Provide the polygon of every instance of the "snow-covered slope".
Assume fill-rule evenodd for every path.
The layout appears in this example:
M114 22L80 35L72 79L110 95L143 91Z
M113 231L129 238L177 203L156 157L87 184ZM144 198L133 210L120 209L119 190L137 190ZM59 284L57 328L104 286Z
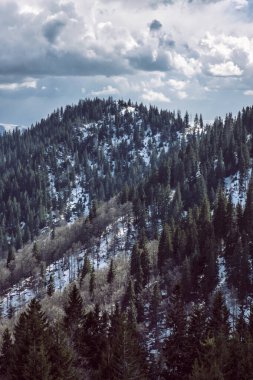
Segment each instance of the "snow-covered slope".
M55 290L61 292L72 282L78 279L83 263L84 255L88 255L92 264L96 270L100 270L109 267L110 259L124 254L128 256L130 252L131 245L127 244L135 238L135 230L133 224L129 225L129 221L126 217L121 217L113 223L107 226L100 238L96 240L92 248L81 247L51 264L46 268L43 274L38 273L23 280L16 284L5 292L2 297L1 304L3 316L7 317L10 306L14 312L19 310L29 302L32 298L37 297L41 298L46 295L47 286L51 274L54 280Z

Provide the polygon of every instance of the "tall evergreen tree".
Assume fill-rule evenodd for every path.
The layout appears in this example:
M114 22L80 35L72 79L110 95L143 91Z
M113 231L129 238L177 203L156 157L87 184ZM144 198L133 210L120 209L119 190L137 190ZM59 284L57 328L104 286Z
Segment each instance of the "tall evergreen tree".
M75 330L76 330L81 319L83 314L83 301L81 297L80 293L75 283L70 290L67 303L64 308L65 314L64 320L64 324L67 330L71 332L71 336Z
M162 273L163 269L164 266L167 260L172 257L172 245L171 236L169 228L170 227L166 224L165 224L161 235L159 243L158 252L157 265L160 272Z
M0 360L0 372L4 377L7 380L11 379L11 371L13 352L13 344L12 339L10 333L10 332L7 327L4 331L2 339L1 355Z
M111 258L109 270L107 276L107 282L108 284L112 284L114 280L115 276L115 271L113 258L112 260Z
M163 356L164 354L165 367L163 375L166 379L171 379L176 380L187 379L190 372L189 353L189 349L187 343L187 330L186 315L184 309L184 305L181 291L180 286L176 285L171 295L170 300L170 305L168 313L167 322L167 327L170 331L169 337L165 340L164 345Z

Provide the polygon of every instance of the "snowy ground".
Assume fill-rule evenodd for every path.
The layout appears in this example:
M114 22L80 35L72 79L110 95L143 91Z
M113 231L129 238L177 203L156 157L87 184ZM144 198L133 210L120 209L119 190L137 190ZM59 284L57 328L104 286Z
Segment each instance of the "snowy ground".
M125 250L128 239L132 241L135 234L134 228L132 224L129 226L128 222L122 217L114 223L108 226L98 241L93 250L83 248L79 249L68 256L65 256L47 267L43 277L40 273L36 276L28 278L16 284L6 292L2 298L2 304L3 316L8 316L8 310L12 307L16 310L18 310L28 303L32 298L37 297L39 298L45 295L48 282L51 274L54 277L55 291L61 291L72 282L77 279L82 268L83 260L85 255L88 254L94 266L95 270L99 270L108 267L111 257L123 254L129 254L129 251Z
M251 176L252 172L252 168L248 169L244 180L240 182L240 173L238 172L231 176L225 178L225 190L228 197L231 193L233 205L237 205L239 203L244 207L245 205L248 186Z

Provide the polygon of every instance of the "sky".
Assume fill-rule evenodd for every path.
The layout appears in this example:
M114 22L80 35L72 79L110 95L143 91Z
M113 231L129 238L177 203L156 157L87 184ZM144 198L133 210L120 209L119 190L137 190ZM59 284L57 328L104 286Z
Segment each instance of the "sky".
M111 97L155 105L162 109L188 111L193 119L196 113L202 113L204 120L211 120L219 115L223 117L228 112L235 114L243 107L253 104L253 0L98 0L0 0L0 122L25 125L29 126L49 114L58 107L77 103L80 99L97 97L104 98Z

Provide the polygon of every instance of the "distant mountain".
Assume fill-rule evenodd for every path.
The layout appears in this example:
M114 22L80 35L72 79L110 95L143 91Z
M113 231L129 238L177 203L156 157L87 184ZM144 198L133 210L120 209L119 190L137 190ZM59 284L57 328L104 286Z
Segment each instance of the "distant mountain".
M6 132L10 132L11 133L15 130L17 129L21 131L21 132L28 128L29 127L13 124L0 123L0 135L2 135Z

